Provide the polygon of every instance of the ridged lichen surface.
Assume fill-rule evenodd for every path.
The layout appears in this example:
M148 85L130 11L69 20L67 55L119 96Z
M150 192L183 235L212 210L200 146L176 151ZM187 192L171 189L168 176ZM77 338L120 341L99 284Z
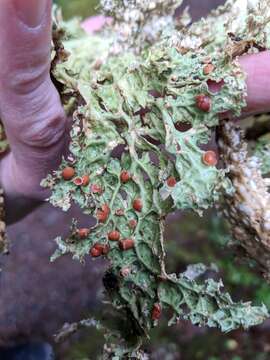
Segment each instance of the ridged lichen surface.
M86 35L75 22L58 24L55 28L55 46L53 66L53 75L58 83L67 113L74 116L69 157L63 161L59 169L41 183L52 190L51 203L67 212L72 203L77 203L84 213L96 218L96 224L90 229L81 229L74 219L68 238L56 238L58 248L52 258L68 254L81 261L88 256L108 258L108 270L103 278L108 297L115 308L126 313L132 319L133 335L144 336L157 323L162 311L170 309L172 316L168 323L176 323L179 318L190 319L193 324L217 327L226 332L242 326L246 328L262 322L269 314L265 306L253 306L249 303L235 302L222 289L222 282L209 279L203 282L187 274L167 274L166 269L166 245L164 241L164 226L167 215L177 209L195 211L200 215L207 209L220 202L224 196L233 197L236 192L233 179L228 175L231 169L218 166L215 149L205 150L219 124L220 114L228 112L238 117L245 104L246 87L245 77L237 61L239 55L265 50L270 47L269 1L230 1L197 23L191 24L187 11L178 19L173 19L173 11L168 11L163 1L102 1L106 12L115 19L98 35ZM128 354L128 350L111 348L111 356ZM66 34L63 48L59 40L63 28ZM173 10L180 4L176 1L170 1ZM213 83L219 83L219 91L214 91Z

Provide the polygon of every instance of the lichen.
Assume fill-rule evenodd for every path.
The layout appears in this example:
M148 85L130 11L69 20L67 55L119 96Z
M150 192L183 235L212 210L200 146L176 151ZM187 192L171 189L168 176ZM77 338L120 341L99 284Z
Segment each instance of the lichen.
M261 167L264 171L267 166L267 162L262 162L267 151L267 146L264 141L259 142L253 156L248 156L247 145L243 140L243 132L238 129L231 123L224 123L221 128L221 135L219 143L223 159L229 170L229 175L235 188L235 192L233 196L227 194L225 197L224 214L229 220L233 236L236 241L237 246L244 250L246 254L257 262L259 268L267 280L270 281L270 246L269 242L270 238L270 204L269 179L263 177ZM262 149L262 143L264 144Z
M204 148L210 141L219 123L219 113L229 112L238 116L245 105L245 76L238 65L237 56L247 52L257 52L269 47L269 0L249 4L245 1L230 1L204 19L188 27L186 14L175 22L164 1L103 1L106 10L115 16L115 21L101 33L89 36L72 24L64 24L69 37L62 43L70 55L68 60L62 58L63 49L57 37L53 59L53 75L60 86L62 99L68 113L73 113L74 120L71 135L70 155L53 174L43 181L42 185L52 190L51 203L67 212L73 202L78 204L84 213L96 218L96 225L81 233L76 220L72 224L68 239L56 238L58 248L52 258L68 254L81 261L87 256L105 256L109 262L109 269L103 279L108 298L116 309L126 311L131 317L137 341L157 324L161 310L169 309L174 313L168 324L176 323L179 318L189 319L193 324L214 326L226 331L258 324L269 315L265 306L252 306L248 303L234 303L228 294L222 291L222 283L210 279L204 282L190 278L183 274L167 274L165 263L164 225L166 216L176 209L195 211L199 214L221 201L224 196L232 199L237 191L233 179L228 176L229 168L216 167L213 150L210 155ZM158 16L166 21L165 31L150 31L156 22L158 8ZM73 167L75 174L69 180L62 178L65 167ZM109 233L116 230L121 240L112 242ZM214 81L221 84L220 92L213 92L211 85ZM129 30L129 36L123 38L122 29ZM155 34L155 42L145 35L150 34ZM118 358L131 354L129 349ZM172 0L172 9L179 3ZM121 350L113 349L112 356Z

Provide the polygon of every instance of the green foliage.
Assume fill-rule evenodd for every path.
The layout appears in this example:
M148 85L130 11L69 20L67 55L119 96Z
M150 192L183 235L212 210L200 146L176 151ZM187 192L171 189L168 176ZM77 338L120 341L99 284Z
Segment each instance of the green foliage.
M97 9L98 1L96 0L71 0L67 1L63 0L57 0L53 1L62 8L65 18L71 18L69 17L79 16L83 18L87 18L87 17L95 14Z
M242 326L246 328L261 322L269 315L265 306L252 306L248 303L234 303L228 294L222 291L222 282L209 279L202 283L196 279L198 267L189 268L189 272L181 274L167 274L165 266L164 231L164 218L176 209L193 210L200 214L219 201L224 193L232 193L233 189L224 169L220 169L204 161L205 152L200 145L208 143L219 121L219 114L226 111L239 115L244 104L245 78L238 65L231 57L233 45L227 37L231 24L223 11L233 14L237 6L230 3L214 16L216 23L222 22L224 26L222 31L213 26L211 30L206 26L215 22L212 17L178 33L171 17L167 20L171 24L160 39L152 44L140 42L140 52L136 41L123 48L116 27L102 35L89 36L83 33L72 24L67 24L69 39L64 45L72 53L68 61L56 65L53 74L64 86L62 94L68 112L74 112L74 121L71 135L70 156L53 175L43 181L43 185L54 190L49 202L67 211L73 202L77 203L85 214L96 218L96 225L91 228L86 238L80 238L76 220L72 225L68 239L57 238L58 249L52 259L71 252L73 257L82 261L97 245L107 250L103 253L109 261L109 269L104 278L107 295L114 307L129 314L135 345L156 324L159 317L154 309L171 310L173 314L168 324L175 324L179 318L189 319L193 324L217 327L226 332ZM256 41L257 32L253 33L248 18L258 14L251 9L244 19L235 17L242 26L234 32L247 42L252 35ZM119 242L109 240L108 234L116 229L123 240L135 245L126 251ZM62 172L66 166L73 166L76 176L69 181L63 179ZM198 106L197 96L203 94L210 102L210 109L206 111ZM114 347L111 353L116 358L124 357L134 350ZM219 92L211 92L209 80L223 83ZM86 175L90 177L90 185L78 185L78 181ZM210 74L204 71L206 60L214 66ZM114 156L115 150L122 147L122 156ZM121 175L124 170L130 178L123 182ZM171 176L175 179L174 187L167 181ZM178 130L187 124L189 129L185 131ZM148 12L155 14L155 7ZM135 206L134 202L140 203L140 207ZM102 190L94 191L93 186ZM143 29L147 28L147 19Z

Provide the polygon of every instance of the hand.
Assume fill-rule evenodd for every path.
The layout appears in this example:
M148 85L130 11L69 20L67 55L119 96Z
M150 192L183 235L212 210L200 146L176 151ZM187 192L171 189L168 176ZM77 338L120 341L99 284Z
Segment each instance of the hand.
M51 0L2 0L0 4L0 21L1 25L0 44L0 116L4 124L11 150L0 162L0 181L5 191L7 199L12 199L14 213L14 199L16 199L16 208L22 203L24 213L30 199L42 200L48 195L46 191L40 187L40 182L47 174L58 166L67 147L67 121L61 105L59 96L50 79L51 14ZM248 105L246 112L262 112L270 110L270 86L269 51L258 55L246 56L241 59L242 68L248 73L247 83L248 87ZM88 30L100 28L104 22L103 18L98 17L84 23L84 27Z
M0 161L0 182L5 191L9 222L14 221L25 214L49 195L46 190L40 188L40 181L50 172L58 167L67 148L68 138L68 123L61 105L59 95L50 78L51 22L51 0L0 0L0 22L1 26L0 39L0 117L4 124L11 151ZM85 24L87 31L96 30L102 26L105 20L96 16Z
M4 124L11 150L0 162L0 180L7 197L18 198L32 198L38 200L44 199L47 195L45 190L40 187L40 182L50 171L58 166L67 144L67 121L61 105L59 96L50 79L51 20L51 0L1 0L0 7L0 21L1 25L0 40L0 116Z

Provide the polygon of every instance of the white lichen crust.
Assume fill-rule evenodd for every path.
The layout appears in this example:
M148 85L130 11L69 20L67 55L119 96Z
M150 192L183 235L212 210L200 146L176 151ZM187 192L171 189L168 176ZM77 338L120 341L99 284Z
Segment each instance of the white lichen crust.
M226 206L223 212L230 221L233 236L238 246L244 249L248 256L257 261L265 277L270 281L270 205L269 178L262 177L261 166L261 162L259 158L248 154L247 145L244 141L243 136L243 132L238 129L230 122L225 122L221 128L219 142L220 148L224 162L229 171L229 175L235 190L234 195L225 195Z

